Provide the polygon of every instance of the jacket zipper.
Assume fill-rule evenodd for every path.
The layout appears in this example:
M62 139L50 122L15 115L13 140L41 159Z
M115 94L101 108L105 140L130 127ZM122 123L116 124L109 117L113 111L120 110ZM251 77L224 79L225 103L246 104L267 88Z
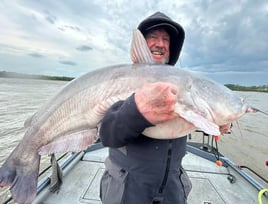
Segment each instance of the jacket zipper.
M159 193L162 194L167 182L169 172L170 168L170 165L172 153L172 140L169 140L168 151L167 160L165 174L161 185L159 189Z

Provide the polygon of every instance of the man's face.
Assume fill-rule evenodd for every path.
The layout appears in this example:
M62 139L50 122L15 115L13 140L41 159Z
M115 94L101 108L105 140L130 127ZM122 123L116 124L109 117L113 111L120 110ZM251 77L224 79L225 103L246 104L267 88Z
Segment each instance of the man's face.
M156 63L164 64L168 62L170 53L169 52L170 41L170 37L168 33L163 29L156 29L151 31L145 36L145 37L147 44L152 54L153 58Z

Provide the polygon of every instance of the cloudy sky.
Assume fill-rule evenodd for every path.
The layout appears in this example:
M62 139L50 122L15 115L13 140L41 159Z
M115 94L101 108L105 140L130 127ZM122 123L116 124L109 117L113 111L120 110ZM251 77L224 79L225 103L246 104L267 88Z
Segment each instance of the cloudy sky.
M77 77L86 72L106 66L125 63L131 63L129 51L132 31L140 21L157 11L161 11L185 27L186 37L180 59L176 65L178 67L197 71L222 83L230 83L244 85L268 85L268 0L224 0L220 1L206 0L144 0L140 1L126 0L55 0L47 0L43 1L29 0L20 1L0 0L0 71L10 71L24 73Z

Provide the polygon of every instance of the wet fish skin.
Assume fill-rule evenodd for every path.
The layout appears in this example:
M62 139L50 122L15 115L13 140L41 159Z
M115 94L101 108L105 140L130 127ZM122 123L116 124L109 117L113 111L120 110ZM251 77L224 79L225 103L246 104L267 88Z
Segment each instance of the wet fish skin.
M250 106L246 104L233 92L224 86L203 77L197 76L191 72L165 65L153 65L137 64L135 65L120 65L108 67L91 72L80 77L67 84L60 92L47 103L25 123L27 129L25 135L21 141L5 162L0 169L0 186L4 186L11 185L11 191L14 198L18 203L29 203L33 200L36 193L36 189L40 158L39 153L45 154L57 152L78 151L82 150L93 143L96 136L96 130L97 126L103 117L107 109L114 103L119 100L124 100L145 83L162 81L175 84L179 89L176 108L176 112L182 117L176 120L172 126L168 123L150 128L147 135L156 138L163 139L180 137L196 129L200 129L210 134L219 133L218 126L229 123L237 119L247 112ZM164 130L160 135L157 134L159 130ZM184 127L177 131L178 127Z

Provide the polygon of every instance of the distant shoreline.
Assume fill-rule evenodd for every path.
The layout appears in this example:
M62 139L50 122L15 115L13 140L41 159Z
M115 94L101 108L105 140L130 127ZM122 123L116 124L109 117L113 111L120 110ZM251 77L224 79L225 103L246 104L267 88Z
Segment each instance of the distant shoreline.
M244 86L232 84L225 84L225 86L234 91L245 91L249 92L247 91L258 92L263 92L268 93L268 85L252 86Z
M0 78L15 78L30 79L47 80L55 80L66 81L70 81L74 79L74 77L58 76L39 75L27 74L18 73L14 72L0 71Z
M19 78L28 79L47 80L53 80L66 81L70 81L74 79L74 77L58 76L39 75L27 74L18 73L14 72L0 71L0 78ZM243 86L235 84L225 84L225 86L232 90L237 91L249 91L260 92L264 92L268 93L268 85L252 86Z

